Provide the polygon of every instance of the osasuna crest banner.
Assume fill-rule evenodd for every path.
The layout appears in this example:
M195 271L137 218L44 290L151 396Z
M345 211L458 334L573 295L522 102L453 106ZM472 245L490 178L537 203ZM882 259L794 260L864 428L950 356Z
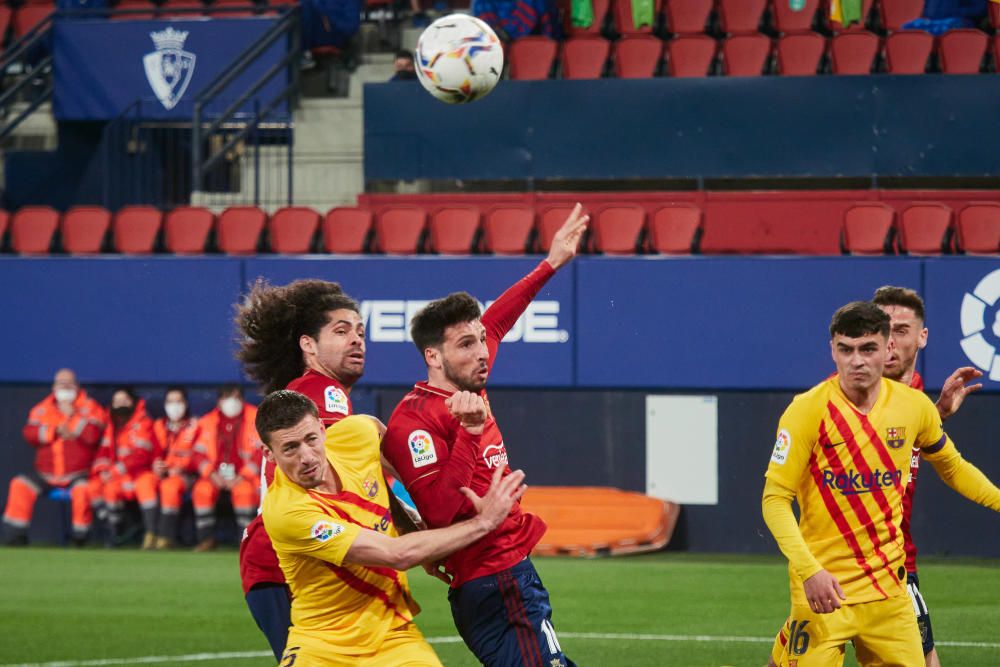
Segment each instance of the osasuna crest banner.
M138 101L133 111L137 116L152 119L190 119L196 96L273 25L274 18L217 19L140 21L58 20L55 27L54 52L54 115L61 120L95 120L115 118ZM284 40L280 40L219 96L220 108L226 106L283 57L286 47ZM287 77L282 72L258 93L257 98L262 104L271 101L287 84ZM252 99L242 110L252 111Z

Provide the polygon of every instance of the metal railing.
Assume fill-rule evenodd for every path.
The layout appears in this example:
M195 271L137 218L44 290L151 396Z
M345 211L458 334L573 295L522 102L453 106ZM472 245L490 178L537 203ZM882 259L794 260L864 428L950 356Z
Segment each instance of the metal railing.
M52 56L46 47L46 42L50 42L50 38L56 14L51 14L14 43L0 55L0 108L6 112L19 98L23 92L27 91L34 85L39 76L43 77L42 88L31 96L26 105L10 118L4 118L0 131L0 142L7 138L19 125L39 107L51 99L53 91L53 82L51 74ZM19 78L12 86L6 86L6 78L18 75L8 72L17 64L21 65Z

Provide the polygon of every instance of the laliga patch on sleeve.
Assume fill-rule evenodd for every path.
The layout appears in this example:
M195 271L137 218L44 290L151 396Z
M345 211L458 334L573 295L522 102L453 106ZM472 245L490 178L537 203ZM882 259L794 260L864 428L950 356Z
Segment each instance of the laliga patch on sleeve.
M329 413L337 413L345 415L349 415L349 405L347 395L343 390L336 386L328 386L324 391L325 410Z
M416 430L411 432L408 438L408 444L414 469L438 462L437 456L433 440L430 434L423 430Z
M321 520L315 523L311 529L311 537L317 541L323 543L338 535L344 531L344 527L339 524Z
M790 434L787 430L783 429L779 431L771 458L771 461L779 465L783 465L787 460L788 451L789 451L792 439Z

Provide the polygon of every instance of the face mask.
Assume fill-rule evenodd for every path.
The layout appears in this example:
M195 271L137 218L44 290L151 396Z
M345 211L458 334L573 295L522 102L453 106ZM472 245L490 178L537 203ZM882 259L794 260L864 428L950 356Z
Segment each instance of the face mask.
M128 420L128 419L132 414L134 410L134 406L121 406L119 407L113 407L110 412L114 420L118 423L122 423Z
M54 392L55 399L60 403L70 403L74 401L77 396L77 391L74 389L56 389Z
M174 421L179 421L183 416L186 410L186 405L182 402L166 402L164 406L165 413L169 420Z
M239 398L233 397L228 397L219 401L219 410L228 418L235 418L242 412L243 404Z

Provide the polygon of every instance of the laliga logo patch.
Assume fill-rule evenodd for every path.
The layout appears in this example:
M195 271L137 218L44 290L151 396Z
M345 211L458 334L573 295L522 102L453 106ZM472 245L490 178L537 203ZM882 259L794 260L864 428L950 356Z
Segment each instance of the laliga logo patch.
M905 444L905 427L890 427L886 429L886 444L893 449L897 449L901 447Z
M787 460L787 455L792 441L790 434L786 429L781 429L778 434L771 457L771 461L779 465L783 465Z
M149 33L157 50L143 56L143 63L147 79L156 97L167 110L173 109L183 96L192 78L196 60L196 56L192 53L183 50L184 43L189 33L169 27L165 30Z
M366 494L369 498L373 498L377 495L379 488L378 480L371 476L369 477L365 479L362 485Z
M349 413L348 399L346 393L338 387L334 386L327 386L324 392L324 396L325 410L330 413L338 413L348 415Z
M960 314L963 339L960 344L968 359L977 367L987 373L990 380L1000 381L1000 306L1000 268L986 275L971 293L965 293L962 303Z
M311 527L311 536L316 540L320 542L325 542L336 536L343 532L344 528L342 525L324 521L318 521Z
M408 436L408 443L413 465L416 469L437 462L437 457L434 445L433 440L429 433L423 430L415 430Z

